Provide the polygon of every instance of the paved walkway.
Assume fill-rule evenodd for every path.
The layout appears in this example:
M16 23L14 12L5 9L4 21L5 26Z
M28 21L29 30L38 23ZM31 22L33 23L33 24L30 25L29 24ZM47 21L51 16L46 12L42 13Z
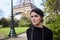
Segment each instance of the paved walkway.
M27 40L26 33L22 33L24 34L19 35L15 38L4 39L7 40Z

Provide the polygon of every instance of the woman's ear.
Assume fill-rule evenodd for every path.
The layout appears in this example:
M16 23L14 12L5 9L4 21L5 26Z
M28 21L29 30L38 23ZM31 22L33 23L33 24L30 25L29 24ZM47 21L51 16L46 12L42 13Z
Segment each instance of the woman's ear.
M43 22L43 17L41 17L41 22Z
M43 20L40 21L43 22Z

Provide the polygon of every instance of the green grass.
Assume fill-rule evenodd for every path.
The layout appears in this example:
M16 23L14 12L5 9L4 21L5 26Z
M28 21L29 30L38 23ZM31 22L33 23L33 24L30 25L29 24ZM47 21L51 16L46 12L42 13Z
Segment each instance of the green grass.
M17 34L21 34L22 33L27 31L25 30L29 27L17 27L19 28L15 28Z
M8 28L0 28L0 34L2 34L6 36L9 34L10 29Z
M15 30L16 34L20 34L24 32L25 32L28 27L16 27ZM8 36L9 32L10 32L10 28L0 28L0 34L2 34L6 36Z

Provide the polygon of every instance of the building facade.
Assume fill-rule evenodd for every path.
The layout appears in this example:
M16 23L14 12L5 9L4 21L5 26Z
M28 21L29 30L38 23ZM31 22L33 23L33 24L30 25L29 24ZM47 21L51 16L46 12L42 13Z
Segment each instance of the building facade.
M19 5L13 7L13 13L15 14L19 14L20 12L23 16L27 17L31 17L28 15L30 15L30 11L35 8L37 7L31 3L31 0L22 0L24 1L20 0L20 1Z

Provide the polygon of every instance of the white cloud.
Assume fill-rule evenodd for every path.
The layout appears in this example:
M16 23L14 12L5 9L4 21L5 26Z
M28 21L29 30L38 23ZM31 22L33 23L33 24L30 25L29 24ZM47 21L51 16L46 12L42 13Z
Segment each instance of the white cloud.
M10 17L11 13L11 0L1 0L0 3L0 9L4 10L2 11L4 12L0 15L4 14L2 15L7 18ZM13 4L14 6L17 5L18 1L14 0L13 0Z
M0 9L4 10L3 11L4 18L5 17L10 17L11 13L11 0L1 0L0 3ZM38 8L42 8L40 4L41 0L34 0L35 4ZM14 6L19 4L19 1L21 0L13 0L13 4Z
M13 0L13 6L19 5L19 1L21 0Z
M42 1L43 0L34 0L34 4L39 8L43 10L43 6L41 5Z
M11 5L10 7L11 3L10 5L10 0L1 0L0 3L0 9L4 10L3 11L3 13L4 17L8 17L8 14L9 16L11 9L10 11Z

